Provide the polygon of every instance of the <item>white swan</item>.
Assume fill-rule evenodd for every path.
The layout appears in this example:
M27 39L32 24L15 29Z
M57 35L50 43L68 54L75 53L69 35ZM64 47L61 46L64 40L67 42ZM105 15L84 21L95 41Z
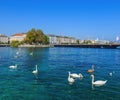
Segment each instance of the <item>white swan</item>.
M36 64L36 69L33 71L32 72L33 74L37 74L38 73L38 69Z
M69 73L68 80L69 83L73 83L75 80L74 79L70 77L70 72L67 73Z
M102 81L103 80L98 80L94 82L94 75L91 75L92 79L92 84L96 86L100 86L104 85L107 81L108 80Z
M18 56L19 52L19 51L17 51L16 53Z
M32 57L33 53L33 52L31 52L30 54Z
M18 68L17 67L17 63L16 65L13 65L9 66L9 68L14 69Z
M89 68L88 73L93 73L94 71L94 65L92 65L92 69L90 69Z
M108 74L111 76L114 74L111 72Z
M83 76L80 72L80 74L73 73L69 75L73 78L83 78Z
M115 71L113 71L109 73L110 76L114 76L112 75L115 74Z

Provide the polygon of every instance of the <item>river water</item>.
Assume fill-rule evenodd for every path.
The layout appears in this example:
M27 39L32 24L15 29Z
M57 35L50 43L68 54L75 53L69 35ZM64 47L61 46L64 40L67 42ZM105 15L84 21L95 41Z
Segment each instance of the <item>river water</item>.
M108 49L86 48L61 48L57 47L53 48L16 48L4 47L0 47L0 100L63 100L61 99L68 100L119 100L120 98L120 49ZM92 64L95 66L94 71L95 81L98 80L107 80L107 83L105 85L98 87L94 86L92 87L90 74L86 71L91 68ZM82 79L75 79L75 81L73 84L69 84L68 79L68 70L72 73L80 73L84 76L83 77ZM36 64L38 67L38 73L39 74L35 75L31 72L36 69L35 68ZM16 64L18 65L16 69L10 69L9 67L10 65L14 65ZM113 73L110 77L109 73ZM34 53L31 56L30 53Z

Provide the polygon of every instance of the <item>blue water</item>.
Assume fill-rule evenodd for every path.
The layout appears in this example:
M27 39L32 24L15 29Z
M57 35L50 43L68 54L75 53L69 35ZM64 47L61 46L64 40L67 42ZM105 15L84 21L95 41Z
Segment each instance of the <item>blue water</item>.
M61 99L68 100L120 100L120 49L103 49L81 48L16 48L4 47L0 47L0 100L63 100ZM108 80L106 84L103 86L99 87L95 87L94 85L93 89L91 83L91 78L89 73L87 73L87 70L90 69L92 64L96 65L95 66L95 73L94 71L95 80ZM71 73L82 73L83 77L83 79L76 79L75 82L71 85L69 84L67 79L68 77L68 71L71 71ZM31 71L35 70L35 65L38 65L38 68L39 72L37 76L33 75ZM14 65L16 64L18 65L17 69L10 69L9 67L10 65ZM112 76L109 75L110 72L113 72ZM33 55L30 55L31 52L33 52ZM20 52L17 55L16 52Z

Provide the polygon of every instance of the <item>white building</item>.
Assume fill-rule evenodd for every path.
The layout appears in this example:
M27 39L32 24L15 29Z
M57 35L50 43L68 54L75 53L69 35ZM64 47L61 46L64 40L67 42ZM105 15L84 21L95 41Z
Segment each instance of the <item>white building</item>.
M52 44L56 44L57 42L57 37L54 35L47 35L49 39L49 43Z
M51 35L47 35L49 38L49 43L52 44L75 44L77 40L75 38L71 37L61 36Z
M24 33L17 33L19 34L15 34L10 37L10 42L15 41L22 41L26 38L26 34Z
M110 42L111 41L103 40L95 40L94 43L97 44L109 44Z
M8 43L9 41L9 39L6 35L0 34L0 43Z

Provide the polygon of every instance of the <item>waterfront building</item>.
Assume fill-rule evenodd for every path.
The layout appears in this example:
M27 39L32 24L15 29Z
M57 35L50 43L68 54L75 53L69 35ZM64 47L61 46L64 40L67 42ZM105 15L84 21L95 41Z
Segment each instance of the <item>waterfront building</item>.
M49 43L52 44L56 44L57 43L57 39L56 35L50 34L48 35L47 35L49 39Z
M10 38L10 42L13 41L23 41L25 39L26 35L25 33L19 33L12 35Z
M50 37L49 38L49 43L52 44L76 44L77 43L77 39L76 39L73 37L62 36L52 35L51 34L46 36Z
M111 42L107 40L95 40L94 43L97 44L109 44Z
M9 40L8 36L4 35L5 34L0 34L0 43L8 43L9 41Z
M57 43L62 44L76 44L77 42L76 43L77 40L76 39L72 37L60 36L58 37L57 37L59 42Z

